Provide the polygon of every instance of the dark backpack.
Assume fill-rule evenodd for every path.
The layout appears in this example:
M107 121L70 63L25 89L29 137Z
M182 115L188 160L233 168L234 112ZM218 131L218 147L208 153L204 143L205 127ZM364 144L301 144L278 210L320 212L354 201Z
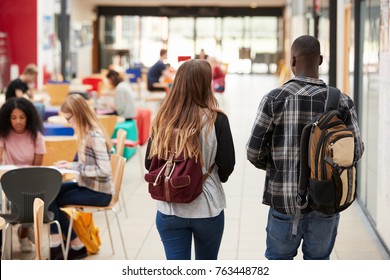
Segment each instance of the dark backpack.
M181 156L175 156L174 153L169 153L168 159L159 159L156 155L152 157L151 164L149 168L149 172L145 174L145 181L149 183L148 186L150 195L154 199L162 201L180 203L190 203L202 193L203 189L203 184L212 171L214 164L211 166L206 174L202 174L202 168L199 159L191 158L185 159Z
M355 199L356 195L356 162L354 161L355 147L355 137L353 131L346 126L339 111L337 110L340 96L340 92L337 88L328 87L328 98L325 112L316 117L308 124L304 128L301 137L301 151L300 170L299 187L297 199L298 210L302 210L309 206L313 209L328 215L332 215L349 207Z

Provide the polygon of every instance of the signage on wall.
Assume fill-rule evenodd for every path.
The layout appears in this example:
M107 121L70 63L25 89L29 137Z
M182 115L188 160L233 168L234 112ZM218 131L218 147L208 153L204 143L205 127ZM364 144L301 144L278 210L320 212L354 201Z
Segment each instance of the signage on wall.
M44 50L48 50L52 48L53 46L53 40L54 30L53 21L53 17L51 16L45 15L47 16L43 16L42 27L42 41L43 48Z

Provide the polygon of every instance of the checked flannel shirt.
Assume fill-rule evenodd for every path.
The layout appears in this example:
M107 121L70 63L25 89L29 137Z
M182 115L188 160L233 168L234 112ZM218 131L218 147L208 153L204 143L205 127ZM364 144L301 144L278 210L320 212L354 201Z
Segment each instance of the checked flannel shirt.
M110 152L107 150L105 137L97 131L91 130L81 142L78 156L79 158L78 162L71 163L73 164L71 169L80 171L80 177L78 183L80 186L84 186L92 190L109 194L113 194L113 187L111 177L112 169L111 171Z
M266 174L263 203L284 214L294 215L296 211L296 196L298 191L300 156L300 141L303 128L313 117L324 112L327 95L327 86L322 80L305 77L295 77L282 86L273 90L264 96L260 103L250 137L246 146L248 160L258 168L266 170ZM353 101L346 95L341 93L338 108L347 126L352 129L356 136L355 149L355 161L360 160L364 150L364 145L361 139L356 112Z

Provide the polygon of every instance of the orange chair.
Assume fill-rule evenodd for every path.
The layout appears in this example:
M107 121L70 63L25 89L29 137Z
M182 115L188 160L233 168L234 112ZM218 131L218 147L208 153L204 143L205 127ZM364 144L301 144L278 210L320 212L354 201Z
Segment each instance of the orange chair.
M137 110L136 119L138 134L138 139L137 141L133 141L126 139L125 142L125 147L133 148L137 147L138 149L142 147L148 141L150 133L151 115L151 111L150 109L142 108L138 108ZM143 177L144 172L143 163L143 156L140 150L139 155L140 164L142 179ZM117 139L112 139L113 146L117 144Z
M148 141L150 133L151 113L150 109L140 108L138 110L137 108L137 113L136 117L138 133L138 144L142 146Z

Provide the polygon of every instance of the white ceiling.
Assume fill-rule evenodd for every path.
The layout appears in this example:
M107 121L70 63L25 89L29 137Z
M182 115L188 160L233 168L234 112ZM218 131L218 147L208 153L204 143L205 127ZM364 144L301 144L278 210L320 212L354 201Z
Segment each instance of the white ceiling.
M112 1L104 0L83 0L84 3L88 3L94 6L211 6L228 7L232 6L249 7L277 7L284 6L287 0L190 0L186 1L180 0L168 0L164 1L152 0L110 0Z

